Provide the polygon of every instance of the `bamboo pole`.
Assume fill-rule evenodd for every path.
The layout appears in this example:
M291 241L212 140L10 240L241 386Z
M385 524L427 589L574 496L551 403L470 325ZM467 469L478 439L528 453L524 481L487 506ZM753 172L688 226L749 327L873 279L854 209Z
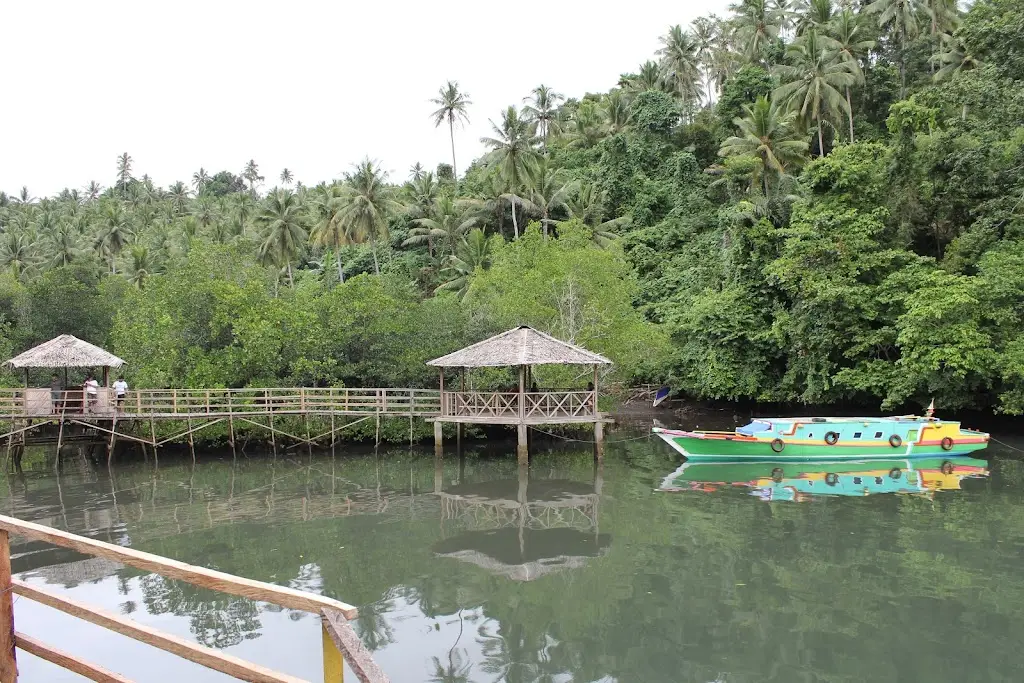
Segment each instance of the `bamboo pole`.
M190 412L186 414L186 419L188 430L187 434L188 436L188 442L190 447L190 451L193 463L194 465L196 461L194 446L194 440L192 426L191 416Z

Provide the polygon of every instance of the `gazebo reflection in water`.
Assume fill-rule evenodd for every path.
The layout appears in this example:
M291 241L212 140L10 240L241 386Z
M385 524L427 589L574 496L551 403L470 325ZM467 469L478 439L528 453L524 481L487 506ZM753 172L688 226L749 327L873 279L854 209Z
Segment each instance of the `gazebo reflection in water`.
M552 572L580 568L593 558L603 555L610 547L611 535L599 531L599 506L603 477L603 463L595 462L593 484L565 479L531 479L528 465L518 465L518 478L468 483L462 481L445 489L440 475L435 477L435 493L440 499L441 528L446 537L431 548L436 555L474 564L494 574L518 581L530 581Z

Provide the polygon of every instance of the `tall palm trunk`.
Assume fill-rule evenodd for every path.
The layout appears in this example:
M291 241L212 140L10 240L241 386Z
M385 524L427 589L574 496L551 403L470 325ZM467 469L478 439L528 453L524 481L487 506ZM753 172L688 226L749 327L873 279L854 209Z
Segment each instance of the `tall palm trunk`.
M379 277L380 275L380 271L377 252L376 238L371 238L371 243L374 265L375 270L375 274Z
M449 118L451 147L453 164L452 162L453 176L457 183L457 176L456 161L454 139L454 123L453 119Z
M544 240L548 240L548 231L549 221L548 219L549 215L549 211L547 206L545 206L542 216L543 234Z
M344 277L343 266L342 266L340 250L340 245L336 245L335 255L337 263L337 267L339 279L339 284L343 284L345 280Z
M819 157L825 156L824 152L823 139L823 129L821 117L820 112L816 115L816 119L818 124L818 131L817 131L819 147Z
M899 66L901 86L900 98L905 100L906 94L906 30L905 26L901 28L900 59Z
M294 283L293 276L292 267L289 260L287 267L287 271L289 283L289 287L293 289L294 287Z
M511 203L512 219L514 231L514 239L519 239L519 231L517 217L516 202L516 198L515 194L511 194Z
M849 125L850 143L854 143L854 127L852 111L851 91L849 85L846 88L846 98L848 106L848 117Z

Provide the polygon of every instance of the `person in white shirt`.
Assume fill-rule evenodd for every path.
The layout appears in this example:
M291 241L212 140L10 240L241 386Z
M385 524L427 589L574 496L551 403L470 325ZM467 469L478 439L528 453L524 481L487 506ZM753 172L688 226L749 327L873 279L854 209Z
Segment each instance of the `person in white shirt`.
M123 376L119 376L117 380L114 382L113 387L115 394L117 407L119 411L123 408L128 388L128 385Z
M87 412L92 412L97 402L99 383L90 373L87 378L84 385L87 402Z

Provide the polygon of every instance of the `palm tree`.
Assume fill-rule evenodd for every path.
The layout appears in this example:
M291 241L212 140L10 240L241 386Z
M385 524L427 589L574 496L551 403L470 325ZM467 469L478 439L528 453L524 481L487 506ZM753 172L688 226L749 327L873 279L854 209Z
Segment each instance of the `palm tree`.
M769 176L781 177L804 162L810 144L793 127L794 113L786 113L765 96L761 96L752 104L743 105L745 117L734 119L734 123L739 129L739 135L726 139L719 151L720 156L750 155L759 159L762 189L766 197L770 192Z
M246 164L243 170L242 176L249 184L250 194L255 197L257 196L256 189L256 184L265 180L265 177L259 174L258 164L251 158Z
M22 204L30 204L34 202L35 198L31 196L28 187L23 185L18 195L18 202Z
M568 135L570 146L579 147L589 148L598 142L602 135L605 127L605 111L591 100L587 99L581 102L578 106L571 122L571 128ZM617 116L625 115L628 122L629 108L625 106L625 111L616 112Z
M803 122L816 121L820 156L824 156L823 135L824 119L839 112L843 112L852 119L852 112L840 89L849 87L857 82L857 75L854 65L839 56L836 42L825 36L821 36L816 29L809 29L795 40L787 51L789 64L778 67L782 83L773 93L773 101L779 102L796 112Z
M305 222L305 214L297 196L288 189L278 190L267 197L257 218L257 223L263 228L262 241L258 253L261 260L265 263L270 263L287 270L289 286L294 286L291 262L296 260L306 239Z
M930 22L930 33L933 43L933 52L939 54L947 40L945 36L951 34L959 22L959 10L957 0L922 0ZM941 60L931 60L931 67L934 74L935 65Z
M519 199L517 193L522 190L539 162L540 156L534 147L534 138L531 134L528 122L522 118L513 106L509 106L503 113L501 127L490 121L495 137L481 137L481 142L492 150L487 156L489 163L493 165L499 176L503 180L512 205L512 217L515 238L518 238L519 234L516 203Z
M968 71L979 67L981 63L974 55L966 51L962 41L956 35L942 34L943 49L931 59L940 66L933 79L939 81L947 80L954 75L963 71Z
M650 60L641 65L637 73L624 78L623 83L632 92L636 93L648 90L662 90L664 85L662 67L657 63Z
M193 174L192 179L192 184L197 196L202 194L204 188L210 180L210 177L203 167Z
M410 169L410 180L414 182L420 179L426 172L420 162L416 162Z
M601 118L603 118L607 132L611 134L615 134L621 132L628 126L629 118L629 103L624 93L619 89L612 89L602 100L603 109Z
M184 213L186 208L189 197L189 192L185 184L181 181L178 181L169 187L169 197L172 209L175 215L180 215Z
M524 115L535 124L536 128L535 132L541 139L542 148L546 154L548 136L551 131L558 132L557 110L560 104L565 99L563 95L542 84L531 91L531 95L523 100L528 105L523 108Z
M219 218L214 201L210 197L205 197L198 200L195 204L191 213L195 218L197 223L201 228L206 229L211 225L218 221Z
M713 99L711 72L712 74L713 57L719 38L719 25L716 17L712 16L708 17L699 17L691 23L692 36L696 49L695 56L700 69L706 90L707 102L711 103Z
M405 185L406 202L405 207L410 218L414 219L427 217L439 196L440 184L436 181L432 172L426 172L421 174L419 178L415 178ZM427 243L430 256L434 256L433 239L428 236Z
M835 16L829 28L830 37L835 40L839 56L850 64L853 68L858 84L863 84L864 80L863 74L860 68L860 60L867 55L869 51L875 47L875 41L865 36L865 32L859 16L849 9L845 9ZM850 142L854 142L854 133L852 111L851 89L848 85L845 90L849 118L849 126Z
M550 225L553 221L551 217L552 212L565 211L567 199L576 187L576 183L567 180L559 170L550 169L547 163L541 162L531 178L524 204L526 210L540 216L544 238L547 239Z
M387 174L380 169L377 163L367 158L355 166L355 171L346 177L344 198L340 216L342 223L353 238L370 241L373 255L375 272L379 277L380 271L377 250L377 240L388 237L388 219L391 214L401 212L402 205L394 199L394 189L387 184Z
M801 35L809 29L815 29L819 31L825 31L832 21L834 17L834 11L832 0L810 0L806 4L797 22L797 36Z
M65 222L45 238L45 244L50 266L55 267L66 266L77 258L80 253L81 239L81 234L73 224Z
M311 241L316 245L333 248L338 271L339 283L344 283L345 279L340 251L342 246L351 242L351 236L342 222L341 211L345 201L344 188L336 183L331 185L319 187L315 192L311 208L314 218L314 225L310 235Z
M34 236L30 233L21 231L13 232L5 232L0 239L0 267L9 267L16 279L22 279L27 271L31 269L36 263L36 244Z
M439 107L431 114L436 128L446 121L449 125L452 151L452 162L453 176L458 180L454 140L454 128L457 124L469 122L468 107L472 104L468 94L459 91L457 81L447 81L446 85L439 89L438 97L431 99L431 103Z
M671 85L673 93L681 99L683 103L689 107L699 102L701 96L700 77L700 62L698 56L699 46L689 33L683 30L679 24L669 28L668 33L660 38L663 47L656 52L661 58L662 80Z
M88 183L85 189L88 201L95 201L99 196L103 189L103 188L97 181L93 180Z
M436 291L455 291L460 299L464 297L468 289L470 278L478 269L485 270L491 266L495 240L501 237L488 238L482 229L474 228L458 244L455 254L449 258L448 266L441 272L445 280Z
M289 185L293 182L294 178L293 174L288 168L284 168L280 175L280 180L283 185Z
M431 209L429 217L418 218L413 221L417 227L410 229L410 237L403 242L404 246L423 244L433 240L438 239L447 244L453 256L460 237L477 225L479 218L468 214L466 204L457 202L447 195L439 198Z
M921 10L920 0L873 0L866 8L867 13L878 14L878 24L881 29L889 26L899 36L900 50L899 68L901 81L900 98L906 97L906 51L908 40L916 36L918 32L918 15Z
M599 189L595 183L581 183L576 186L576 192L570 195L566 201L566 207L570 218L579 220L591 228L595 244L603 248L608 247L618 236L618 231L628 227L632 222L631 217L627 216L602 221L607 196L607 192Z
M103 206L100 224L100 231L93 241L93 248L102 255L110 259L111 274L116 274L116 259L124 247L130 240L133 234L129 219L120 202L110 200Z
M753 62L763 63L765 54L769 45L778 39L784 19L776 9L766 0L740 0L728 7L735 15L733 20L737 33L737 37L742 43L746 57Z
M152 261L148 250L144 245L136 244L130 248L131 261L128 273L128 279L130 283L140 290L144 288L145 282L150 275L153 268Z
M122 196L127 195L128 184L131 179L131 173L133 158L126 152L118 157L117 164L118 183L121 188Z

